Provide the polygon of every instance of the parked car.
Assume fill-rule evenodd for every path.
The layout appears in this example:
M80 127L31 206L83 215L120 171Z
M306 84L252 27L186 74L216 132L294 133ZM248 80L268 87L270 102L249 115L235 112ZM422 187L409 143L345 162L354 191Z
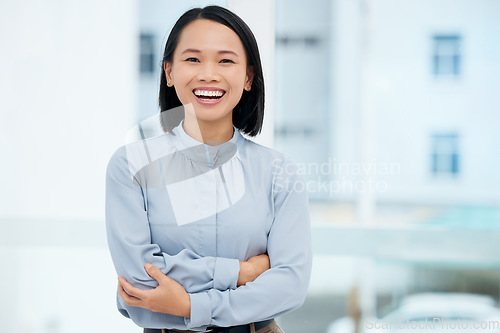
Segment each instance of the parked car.
M475 332L488 333L500 333L500 309L496 307L495 301L492 297L483 295L459 293L425 293L407 296L395 310L382 318L365 318L362 322L358 333L393 333L397 332L412 333L456 332L465 333ZM355 323L350 317L343 317L331 323L328 328L327 333L354 333Z

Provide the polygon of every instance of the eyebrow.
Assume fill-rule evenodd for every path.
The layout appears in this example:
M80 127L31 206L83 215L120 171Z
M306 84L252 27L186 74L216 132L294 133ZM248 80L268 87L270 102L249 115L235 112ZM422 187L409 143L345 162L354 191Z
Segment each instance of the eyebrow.
M233 51L229 50L223 50L216 52L219 54L231 54L237 57L239 57L238 54ZM181 55L187 53L201 53L201 51L197 49L185 49L181 54Z

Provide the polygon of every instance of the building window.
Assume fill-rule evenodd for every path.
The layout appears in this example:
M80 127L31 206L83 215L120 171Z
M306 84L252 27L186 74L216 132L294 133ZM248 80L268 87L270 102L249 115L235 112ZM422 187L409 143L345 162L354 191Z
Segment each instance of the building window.
M435 175L451 175L455 176L459 174L459 153L458 144L459 136L455 133L451 133L447 134L434 134L432 137L432 146L431 165L432 173Z
M286 35L276 36L276 45L286 47L297 46L314 47L319 46L321 42L319 37L311 35L309 36L300 36Z
M433 73L437 76L457 76L460 74L461 64L461 37L458 35L434 35L433 40L434 47L433 54Z
M152 34L141 33L140 38L140 74L154 74L155 68L155 58L154 35Z

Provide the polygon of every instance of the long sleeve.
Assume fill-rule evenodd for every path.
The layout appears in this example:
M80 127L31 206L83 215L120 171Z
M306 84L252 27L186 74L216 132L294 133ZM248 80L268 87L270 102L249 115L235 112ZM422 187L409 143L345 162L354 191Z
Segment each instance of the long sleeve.
M144 265L148 262L158 267L161 271L181 284L189 292L198 292L213 289L223 290L236 288L239 271L239 261L235 259L216 257L202 257L190 250L185 249L174 255L170 255L162 251L159 245L151 243L151 234L145 202L143 189L131 173L128 166L126 148L120 148L113 156L108 165L106 177L106 226L108 243L117 274L122 276L134 286L143 289L153 289L159 284L144 271ZM150 311L144 309L134 308L134 311Z
M312 263L312 257L308 198L303 178L298 173L297 165L289 160L282 161L274 167L273 195L274 201L274 220L268 236L268 242L267 249L271 264L271 268L262 274L254 281L236 289L223 291L212 289L208 291L196 293L190 293L191 303L191 317L184 320L188 329L203 328L209 325L226 327L273 318L297 308L303 304L306 294L309 282Z

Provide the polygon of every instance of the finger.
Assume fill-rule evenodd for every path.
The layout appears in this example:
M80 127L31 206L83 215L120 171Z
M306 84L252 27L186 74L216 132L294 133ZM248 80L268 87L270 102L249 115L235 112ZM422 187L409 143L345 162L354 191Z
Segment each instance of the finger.
M118 277L118 279L120 283L127 292L130 295L140 299L144 298L144 290L137 288L131 285L127 280L122 277Z
M160 283L160 284L163 283L167 282L168 277L157 267L151 264L147 263L145 266L145 269L148 274L149 275Z
M135 297L128 295L127 293L121 284L119 282L118 286L118 290L119 294L127 305L132 306L143 307L143 302L139 299Z

